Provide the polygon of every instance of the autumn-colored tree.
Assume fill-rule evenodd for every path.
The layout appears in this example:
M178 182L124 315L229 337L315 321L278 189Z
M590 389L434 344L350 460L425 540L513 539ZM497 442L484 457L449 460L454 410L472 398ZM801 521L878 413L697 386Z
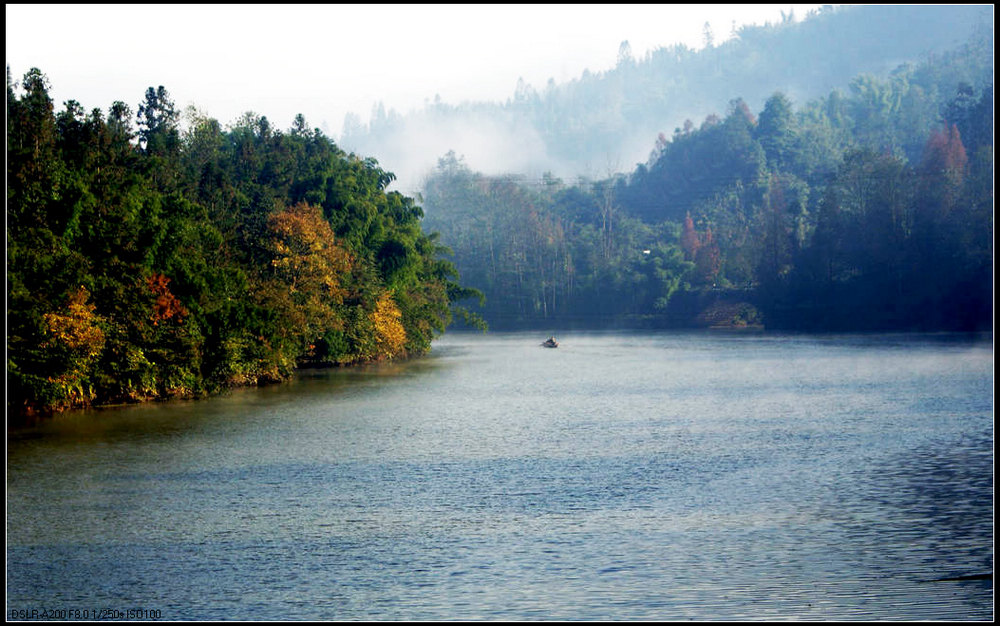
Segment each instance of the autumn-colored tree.
M719 248L713 238L711 227L707 227L695 257L695 272L696 278L699 282L710 285L714 284L718 276L721 269L721 253Z
M187 311L175 295L169 290L170 279L162 274L154 273L147 278L147 284L156 298L151 316L151 320L155 326L161 321L170 319L176 316L182 318L187 315Z
M948 321L969 319L969 311L978 311L973 317L979 317L987 309L991 293L988 283L992 283L992 255L988 245L979 243L984 235L989 238L992 230L992 220L988 213L978 210L968 187L968 159L958 128L953 124L946 128L935 130L929 137L919 169L919 184L913 228L915 255L913 263L924 281L926 295L921 304L934 324L940 325Z
M269 227L272 237L270 244L272 276L281 286L274 285L269 291L269 307L274 307L284 312L286 329L281 331L291 342L289 349L294 350L296 356L306 353L319 339L332 330L342 330L344 323L343 303L348 293L346 285L352 266L351 256L337 241L329 224L323 217L319 208L300 202L277 213L270 218Z
M48 375L48 382L56 386L62 393L65 399L71 404L91 399L93 394L92 388L83 389L91 366L104 347L105 335L101 327L101 318L95 314L95 305L89 301L90 292L82 286L70 293L66 305L60 309L43 315L46 337L42 345L62 365Z
M337 242L328 222L323 217L319 209L304 203L299 203L276 214L271 218L270 227L274 234L273 247L274 256L271 264L275 272L287 282L292 292L305 291L318 287L334 300L342 299L344 295L342 284L344 275L348 272L350 265L350 256Z
M98 324L98 319L94 314L95 304L88 302L89 293L83 286L70 294L66 307L60 311L44 314L46 328L54 345L58 344L89 358L99 354L104 342L104 335Z
M376 332L376 340L379 358L391 358L402 355L406 340L406 333L401 321L402 315L398 307L389 293L384 293L377 301L375 309L370 316Z
M918 261L929 264L935 272L940 271L946 257L950 255L949 250L957 244L960 218L954 214L962 212L962 197L965 191L967 156L957 127L953 124L945 129L935 129L930 135L925 147L923 159L918 171L920 190L914 222L915 237L921 250Z
M957 125L953 124L945 129L937 129L931 133L926 145L921 170L927 194L932 194L932 199L937 201L941 218L954 208L962 191L968 159Z
M680 243L686 261L694 261L701 244L701 242L695 228L693 220L689 211L684 220Z
M777 177L772 177L769 183L763 215L760 260L757 272L763 288L770 293L774 293L779 283L790 269L789 259L790 245L789 231L787 223L788 206L785 193L785 187Z

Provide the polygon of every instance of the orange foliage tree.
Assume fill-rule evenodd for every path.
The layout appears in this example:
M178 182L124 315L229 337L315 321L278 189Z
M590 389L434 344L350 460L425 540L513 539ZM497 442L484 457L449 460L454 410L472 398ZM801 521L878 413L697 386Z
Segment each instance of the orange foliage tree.
M158 273L154 273L147 278L147 285L156 297L151 318L152 324L157 325L159 321L171 319L176 316L182 318L187 315L187 311L178 299L169 289L170 278Z
M696 231L694 223L690 213L687 214L684 220L680 244L686 261L694 261L701 244L699 237Z

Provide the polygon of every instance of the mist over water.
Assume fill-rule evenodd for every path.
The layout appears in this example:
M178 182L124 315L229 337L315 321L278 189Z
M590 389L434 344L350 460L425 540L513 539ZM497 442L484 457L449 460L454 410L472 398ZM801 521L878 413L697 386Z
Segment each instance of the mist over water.
M930 581L992 572L992 338L983 343L943 336L803 336L607 333L558 335L560 349L541 349L536 334L455 334L439 339L429 358L368 368L306 372L287 385L238 391L216 399L67 414L40 426L8 433L8 608L133 605L162 611L162 619L992 619L991 580Z

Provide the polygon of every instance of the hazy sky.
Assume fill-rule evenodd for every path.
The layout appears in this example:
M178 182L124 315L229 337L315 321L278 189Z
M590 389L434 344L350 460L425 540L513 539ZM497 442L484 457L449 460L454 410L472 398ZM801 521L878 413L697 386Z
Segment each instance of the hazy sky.
M656 48L681 43L696 49L704 44L704 24L709 21L716 43L726 40L735 25L774 23L792 11L798 21L818 5L571 5L258 5L6 5L6 62L16 82L32 67L38 67L49 79L57 111L68 98L78 100L87 111L121 100L136 109L148 86L165 86L180 109L193 105L226 125L248 110L265 115L279 128L288 129L298 112L333 138L339 137L346 112L354 112L367 123L373 104L379 101L403 114L439 96L444 102L503 101L512 96L519 76L541 92L550 77L559 84L579 77L585 68L597 73L614 67L621 42L628 40L637 61Z

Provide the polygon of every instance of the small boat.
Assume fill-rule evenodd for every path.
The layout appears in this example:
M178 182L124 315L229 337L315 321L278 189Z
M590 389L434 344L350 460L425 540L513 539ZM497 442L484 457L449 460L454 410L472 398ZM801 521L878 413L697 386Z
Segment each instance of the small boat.
M559 344L554 338L555 337L551 337L541 344L543 347L552 348L557 348Z

